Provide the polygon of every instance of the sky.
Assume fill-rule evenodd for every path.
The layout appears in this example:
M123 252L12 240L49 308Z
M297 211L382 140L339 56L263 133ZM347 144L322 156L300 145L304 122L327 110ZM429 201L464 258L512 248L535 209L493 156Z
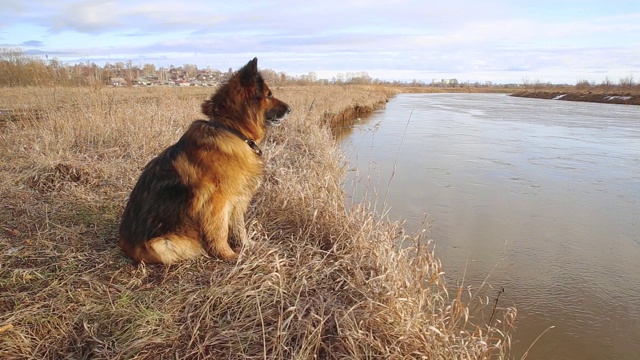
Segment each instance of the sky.
M411 0L324 0L320 1L248 0L243 1L93 0L2 0L0 19L0 48L22 50L26 55L59 60L69 64L89 61L100 65L131 61L136 65L152 64L159 66L194 64L199 67L223 70L238 68L256 56L260 67L295 75L315 73L318 78L331 79L339 74L365 72L373 79L430 82L434 79L456 79L461 82L525 83L543 82L573 84L584 80L598 83L608 79L615 83L624 78L640 82L640 1L593 0L451 0L447 1Z

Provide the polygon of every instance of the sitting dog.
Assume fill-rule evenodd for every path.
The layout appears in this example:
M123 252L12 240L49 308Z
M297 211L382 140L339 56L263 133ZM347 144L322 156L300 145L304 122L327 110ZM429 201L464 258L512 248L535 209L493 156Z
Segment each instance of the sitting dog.
M245 224L245 212L262 179L263 167L260 144L265 136L267 125L278 125L290 110L288 105L274 97L257 69L257 58L254 58L232 76L202 106L202 111L210 120L195 120L180 139L147 164L133 189L123 214L119 230L119 245L125 253L137 262L170 264L183 260L209 255L228 260L238 259L238 253L231 248L242 246L247 239Z

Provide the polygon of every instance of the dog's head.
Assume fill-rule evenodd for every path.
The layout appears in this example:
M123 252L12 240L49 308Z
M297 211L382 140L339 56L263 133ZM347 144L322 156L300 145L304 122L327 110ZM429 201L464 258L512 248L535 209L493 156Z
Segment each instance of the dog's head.
M257 68L257 57L250 61L223 84L213 96L202 104L202 112L212 120L217 120L240 122L246 119L252 119L262 125L279 125L284 118L291 110L287 104L274 97Z
M248 62L243 68L238 71L238 75L243 86L248 89L253 89L253 94L248 94L254 97L260 104L267 124L278 126L284 118L291 110L287 104L274 97L271 91L258 71L257 64L257 58L255 58Z

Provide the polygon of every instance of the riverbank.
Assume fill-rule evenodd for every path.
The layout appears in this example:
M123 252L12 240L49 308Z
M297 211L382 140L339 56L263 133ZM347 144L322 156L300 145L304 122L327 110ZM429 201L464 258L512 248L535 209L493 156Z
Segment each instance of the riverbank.
M640 105L640 93L630 92L608 92L580 91L570 90L566 91L550 90L534 90L530 91L521 91L511 94L511 96L519 97L545 99L555 100L576 101L602 103L634 105Z
M144 164L179 137L193 119L202 118L199 105L213 90L205 88L0 88L0 108L12 111L2 123L0 177L0 225L0 357L4 359L47 358L232 358L398 358L406 356L432 358L506 358L515 310L502 308L445 283L441 263L421 236L406 234L401 225L380 219L365 207L345 208L343 156L331 135L329 124L381 107L396 91L385 87L317 86L273 88L274 94L291 105L293 111L280 127L272 129L263 147L266 166L265 179L250 209L248 231L254 243L244 249L237 264L206 258L169 267L134 265L122 255L116 244L117 228L125 201ZM396 245L401 241L415 244L399 250Z

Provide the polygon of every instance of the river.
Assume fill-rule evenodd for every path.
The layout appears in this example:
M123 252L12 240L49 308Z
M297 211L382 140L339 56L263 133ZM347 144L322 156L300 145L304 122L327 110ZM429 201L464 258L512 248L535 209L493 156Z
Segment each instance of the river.
M487 277L495 293L504 286L499 305L518 307L517 328L513 337L512 356L519 359L540 334L545 332L530 350L527 359L640 359L640 106L631 106L519 98L498 94L401 94L391 100L387 106L342 131L339 138L347 160L348 178L345 186L353 202L369 201L393 220L405 220L407 230L417 231L427 225L437 256L442 260L448 283L476 287Z

